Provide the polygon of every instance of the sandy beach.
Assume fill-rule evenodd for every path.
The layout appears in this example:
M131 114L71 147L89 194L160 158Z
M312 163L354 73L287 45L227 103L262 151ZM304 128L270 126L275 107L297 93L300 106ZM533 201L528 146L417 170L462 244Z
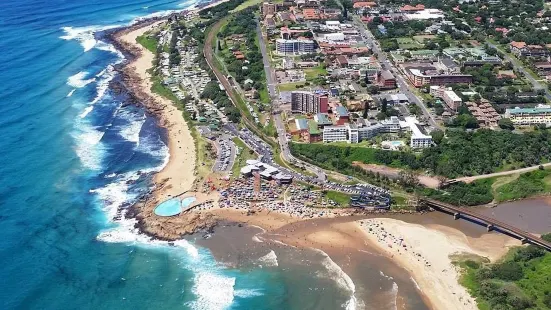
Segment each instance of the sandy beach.
M426 226L408 223L399 220L386 218L362 220L358 225L363 228L364 235L370 243L409 272L431 305L433 309L478 309L475 301L458 281L460 276L459 269L451 263L454 256L465 257L469 255L475 255L487 258L491 261L495 261L505 254L511 246L521 245L519 241L500 234L485 234L478 238L468 237L460 231L449 227L438 225Z
M225 220L261 227L266 231L259 237L278 241L301 248L311 248L323 250L332 257L372 254L380 253L407 272L415 282L428 305L433 309L478 309L475 301L459 282L460 270L451 262L456 259L465 258L474 255L487 258L491 261L496 261L504 255L510 247L520 245L519 241L497 233L484 234L477 238L465 235L462 231L446 226L433 224L424 225L405 222L398 219L369 216L360 216L304 220L274 212L256 212L252 214L232 209L214 209L207 212ZM405 302L397 308L407 308Z
M152 62L154 58L154 54L136 42L137 37L154 28L163 21L159 21L149 25L122 33L118 38L122 44L129 46L137 56L126 66L125 70L134 74L133 86L138 88L146 94L150 99L146 106L155 108L160 124L167 130L168 142L170 157L167 164L155 177L155 182L158 188L155 193L157 200L161 201L180 194L191 189L195 178L194 174L196 157L194 141L187 123L184 119L182 113L171 101L156 94L151 91L152 82L150 81L151 75L146 71L152 67Z

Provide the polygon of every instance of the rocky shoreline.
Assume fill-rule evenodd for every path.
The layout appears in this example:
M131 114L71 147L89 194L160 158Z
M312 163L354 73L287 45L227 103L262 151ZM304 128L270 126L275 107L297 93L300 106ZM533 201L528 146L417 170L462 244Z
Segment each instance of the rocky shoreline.
M227 221L222 216L213 214L210 210L194 211L188 211L172 217L160 217L153 214L154 209L161 201L159 193L171 186L168 179L156 180L154 187L134 204L121 211L125 218L136 220L135 228L140 232L155 239L173 241L180 239L186 235L202 232L212 232L220 221ZM155 24L170 17L166 16L143 20L131 26L117 29L106 33L107 40L123 53L126 61L114 67L120 78L112 81L110 87L116 92L125 92L130 96L126 104L143 107L147 113L157 119L159 126L167 129L170 124L163 112L168 108L167 104L159 102L144 90L141 84L143 82L132 63L142 55L142 51L134 45L124 41L120 38L129 33ZM415 211L376 211L354 210L353 215L420 213ZM254 217L257 212L246 212L242 210L236 209L231 211L242 212L244 217Z
M202 231L212 231L218 222L212 214L203 214L192 212L186 212L174 217L160 217L153 214L154 209L160 201L158 193L169 187L168 178L154 182L154 187L133 204L120 211L126 219L136 219L135 227L141 233L158 240L173 241L180 239L184 236ZM138 48L121 40L122 36L136 30L153 25L167 19L171 16L159 17L142 20L130 26L116 29L105 34L106 40L125 56L125 61L114 67L120 78L113 80L109 86L115 93L127 93L129 97L124 104L143 107L147 114L155 118L159 126L166 129L171 125L163 113L169 106L154 98L141 87L141 79L132 63L142 55L142 51ZM154 216L156 220L151 220Z

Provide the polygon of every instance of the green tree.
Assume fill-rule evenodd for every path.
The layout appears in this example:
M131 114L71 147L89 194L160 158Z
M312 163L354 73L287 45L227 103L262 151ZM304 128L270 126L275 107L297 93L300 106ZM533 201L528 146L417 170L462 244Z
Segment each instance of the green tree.
M503 129L509 130L513 130L515 129L514 124L510 118L503 118L498 121L498 123L499 127Z

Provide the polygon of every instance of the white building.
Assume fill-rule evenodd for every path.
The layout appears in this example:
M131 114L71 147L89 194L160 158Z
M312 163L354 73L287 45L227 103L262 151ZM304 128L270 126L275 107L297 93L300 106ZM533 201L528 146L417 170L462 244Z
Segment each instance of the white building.
M539 105L534 108L522 108L506 109L505 118L510 118L513 124L523 126L527 125L544 124L551 124L551 107L547 105Z
M333 142L349 141L348 138L348 130L347 126L341 125L343 126L325 126L323 129L323 141L324 143Z
M450 90L447 90L442 92L442 98L443 100L450 109L456 111L458 107L462 104L462 100L461 99L454 91Z
M426 148L432 146L432 137L427 135L423 133L419 127L419 123L415 117L405 117L405 122L411 131L412 135L410 139L410 147L415 149L422 148Z
M359 132L358 127L354 124L346 124L346 126L348 130L348 142L351 143L358 143L359 141Z
M384 132L385 128L382 124L374 124L374 125L358 128L359 141L367 140L372 138L378 135L379 133Z
M276 50L278 54L283 55L289 55L302 54L313 53L315 50L314 40L309 40L299 39L295 40L277 39L276 42Z

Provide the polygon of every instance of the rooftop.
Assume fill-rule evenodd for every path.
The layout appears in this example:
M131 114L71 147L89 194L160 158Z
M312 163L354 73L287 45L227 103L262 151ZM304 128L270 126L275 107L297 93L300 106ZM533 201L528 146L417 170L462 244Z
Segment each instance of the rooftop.
M510 114L532 114L547 113L551 113L551 108L547 107L544 107L540 108L521 108L507 109L506 112Z

